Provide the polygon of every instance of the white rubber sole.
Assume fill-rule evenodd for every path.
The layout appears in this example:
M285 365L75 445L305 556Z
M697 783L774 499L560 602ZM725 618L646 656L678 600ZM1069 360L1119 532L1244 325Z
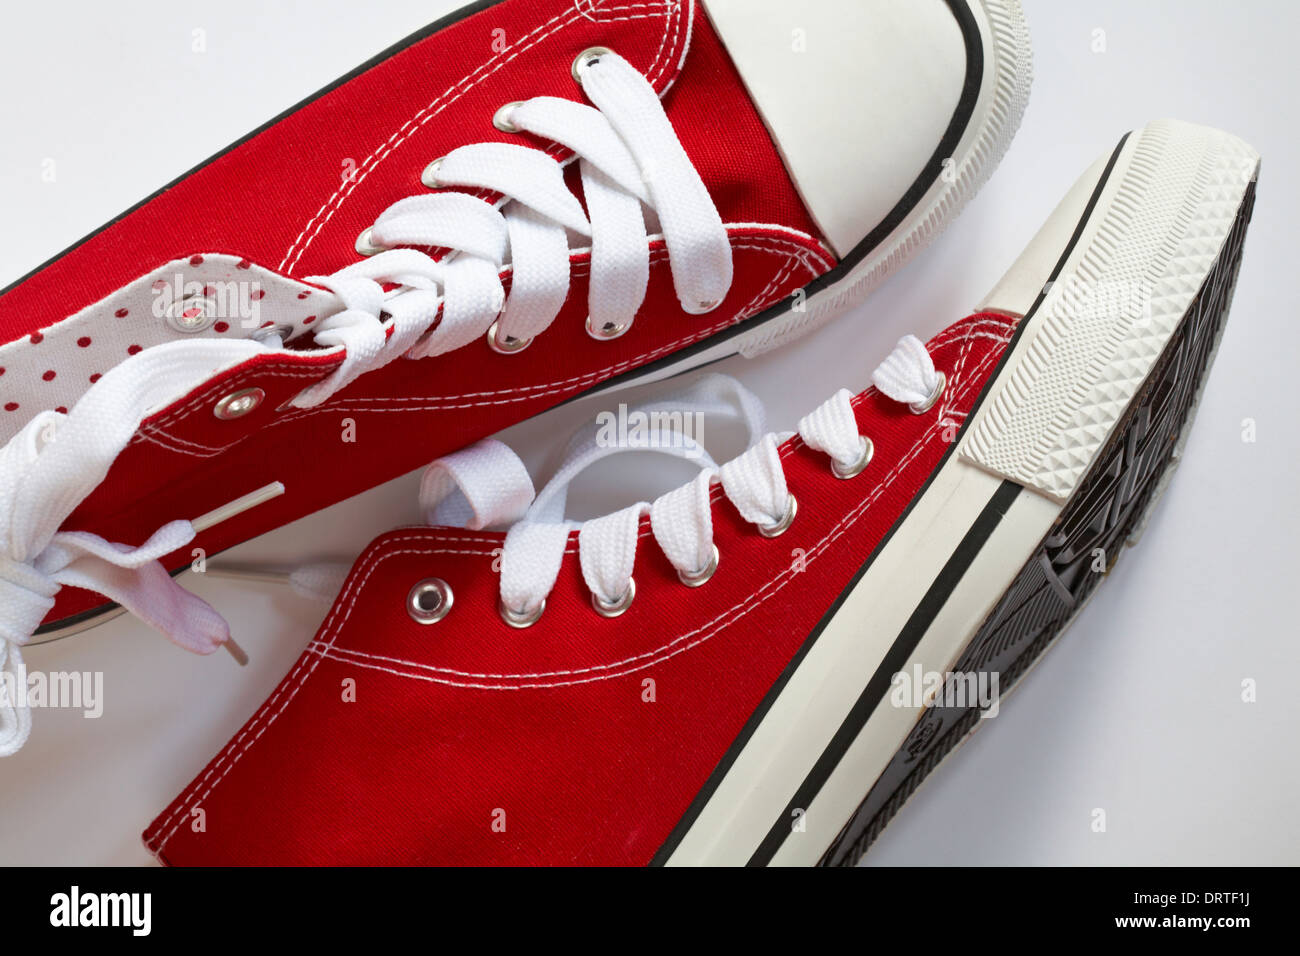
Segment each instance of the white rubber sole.
M1171 120L1154 121L1130 138L1101 198L1107 215L1092 217L1078 244L1079 255L1061 272L1038 310L1037 319L1021 338L992 398L983 404L960 450L967 460L1061 502L1068 499L1183 316L1219 252L1259 162L1258 154L1241 140L1220 131ZM1035 261L1013 267L1012 277L991 294L988 307L1024 315L1041 288L1017 277L1041 266ZM1048 222L1053 239L1058 233L1054 222Z
M914 208L869 254L833 282L807 296L800 311L787 307L784 313L765 320L759 326L692 353L594 388L589 394L598 394L658 381L736 354L753 357L782 346L820 327L856 305L933 240L950 223L985 182L1001 160L1017 130L1027 103L1033 67L1028 30L1019 0L980 0L972 5L982 38L986 65L974 111L943 174L937 178Z
M1236 137L1188 124L1160 120L1129 136L1120 149L1085 174L986 302L987 307L1029 316L953 451L849 593L745 741L715 774L708 799L677 830L662 863L812 865L843 844L846 824L858 818L865 795L916 738L924 707L892 705L887 696L871 697L868 683L897 672L950 671L1055 527L1181 324L1232 235L1259 157ZM1167 467L1155 481L1153 501L1168 480ZM859 836L850 856L870 842ZM1137 289L1131 299L1115 292Z

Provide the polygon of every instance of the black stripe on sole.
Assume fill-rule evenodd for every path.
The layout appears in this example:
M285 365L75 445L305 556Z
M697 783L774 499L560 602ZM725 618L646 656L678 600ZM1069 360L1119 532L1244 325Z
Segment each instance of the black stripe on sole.
M958 675L997 675L1001 691L1009 690L1062 631L1108 573L1152 505L1206 377L1231 301L1256 192L1253 181L1248 187L1231 232L1196 296L1148 377L1054 525L951 669ZM926 710L873 787L822 858L822 865L854 866L920 783L978 725L980 710L978 706L935 706ZM955 699L947 692L939 700Z
M801 646L725 753L678 823L650 862L652 866L665 864L689 831L769 711L822 633L848 596L905 521L960 443L960 439L990 390L986 386L973 405L957 434L933 472ZM1125 134L1115 147L1080 217L1075 229L1057 261L1047 282L1016 330L989 378L989 383L996 381L1015 349L1019 339L1044 300L1052 283L1056 281L1078 242L1110 178L1131 134Z
M750 859L749 865L764 865L770 861L791 831L797 815L809 806L891 687L893 675L903 669L918 644L1023 488L1012 481L1003 481L989 499L904 626L842 723L786 807L785 812L771 828Z

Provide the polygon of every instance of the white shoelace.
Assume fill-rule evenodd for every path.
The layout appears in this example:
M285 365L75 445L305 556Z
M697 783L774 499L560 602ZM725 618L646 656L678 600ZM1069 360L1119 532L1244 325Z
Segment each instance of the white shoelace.
M554 97L539 97L514 105L505 119L514 128L563 145L577 157L589 217L565 183L562 165L538 150L510 143L483 143L458 148L431 166L437 185L500 193L509 200L501 209L460 191L402 199L379 216L366 238L375 250L395 246L446 247L455 254L439 262L411 248L388 249L329 276L308 279L335 292L347 308L323 321L315 337L321 344L346 346L346 358L334 373L293 400L299 408L320 404L360 375L405 354L417 358L441 354L473 342L498 323L492 338L497 347L516 352L547 328L559 312L569 293L570 234L589 241L591 262L587 326L599 337L614 337L629 328L645 297L649 278L649 237L643 208L655 215L667 247L674 286L684 311L697 315L717 306L730 288L733 272L730 243L719 213L674 132L655 91L640 73L615 53L604 53L581 68L583 90L596 108ZM507 301L499 276L509 254L512 290ZM400 293L385 293L381 283L399 283ZM391 316L392 336L380 320L381 311ZM441 304L442 320L428 331Z
M509 524L501 560L500 611L507 623L524 627L538 620L557 578L571 531L577 527L580 568L597 610L611 617L628 607L636 594L633 574L641 519L648 514L653 537L683 581L697 587L717 569L720 558L713 540L711 488L718 483L741 517L771 536L782 532L794 518L796 504L787 487L778 447L789 435L762 432L762 411L757 399L732 378L711 373L683 391L628 410L634 412L730 414L747 422L751 442L747 451L720 467L688 436L679 433L670 414L657 428L652 413L645 441L611 445L598 442L598 425L588 425L575 434L555 475L535 497L524 466L505 445L489 439L435 462L427 473L421 499L431 523L476 528ZM694 459L702 468L694 480L650 502L641 501L606 516L583 522L565 521L564 507L570 482L601 457L633 450L654 450ZM857 474L871 457L871 439L859 433L849 391L843 388L798 423L798 434L809 447L827 454L840 475ZM946 384L922 343L907 335L872 376L880 392L921 412L930 408Z
M436 185L495 192L504 197L496 206L463 191L446 191L400 200L379 216L367 237L374 248L410 246L446 248L451 252L438 261L412 248L390 248L329 276L308 279L336 293L345 309L321 321L314 336L317 344L345 349L340 367L291 401L298 408L317 406L363 375L403 355L418 359L463 347L491 330L495 347L516 352L549 326L569 294L570 236L590 245L589 330L598 337L615 337L631 324L645 297L649 274L649 221L663 234L677 296L688 313L706 312L721 301L732 284L731 247L719 214L648 81L620 56L604 52L580 58L581 86L595 108L559 98L537 97L506 110L511 126L567 147L578 161L587 211L565 184L562 165L540 150L509 143L474 144L456 149L436 164ZM192 521L170 521L143 545L132 549L88 533L59 532L62 523L102 480L144 419L221 370L282 346L274 337L263 342L208 339L157 345L125 360L89 389L68 414L45 411L0 450L0 688L27 682L20 647L30 640L63 584L88 588L122 605L187 649L206 654L229 641L229 630L215 610L173 582L157 559L189 543L196 531ZM7 695L0 699L0 757L18 750L30 733L30 715ZM509 265L511 291L507 297L499 275Z
M174 396L221 364L250 357L261 348L255 342L214 342L199 355L185 343L166 344L139 354L131 370L121 366L107 372L94 387L96 401L78 404L71 414L42 412L0 450L0 662L4 666L0 690L0 757L18 750L30 731L30 714L13 704L27 681L20 646L26 643L54 604L54 596L64 584L93 590L129 609L181 646L198 653L209 653L230 639L227 625L210 606L174 583L157 559L189 543L196 531L188 519L167 523L139 548L127 548L92 534L58 530L75 508L103 479L114 459L161 396Z
M680 389L623 409L624 419L642 421L643 427L613 440L600 418L575 431L551 480L537 494L525 465L507 445L490 438L438 459L425 471L420 490L421 509L429 525L471 529L508 528L502 552L499 610L505 622L523 628L538 620L558 576L571 531L578 528L579 565L597 611L612 617L628 607L636 594L633 575L641 518L648 513L654 538L685 584L699 587L716 571L720 558L712 537L712 486L718 483L743 518L775 537L794 519L795 502L786 485L778 447L790 434L764 433L764 412L758 398L729 376L711 373ZM582 523L564 518L569 485L585 470L603 458L630 451L652 451L693 461L701 469L692 481L649 502L638 502L611 514ZM843 388L798 423L798 434L809 447L827 454L837 475L848 478L858 474L872 460L873 443L858 431L851 393ZM919 339L906 335L871 377L881 393L921 414L931 408L945 389L946 380ZM287 570L241 566L211 567L210 573L286 584L303 597L333 601L350 566L323 562ZM682 424L698 413L711 419L732 418L745 424L748 449L720 467Z

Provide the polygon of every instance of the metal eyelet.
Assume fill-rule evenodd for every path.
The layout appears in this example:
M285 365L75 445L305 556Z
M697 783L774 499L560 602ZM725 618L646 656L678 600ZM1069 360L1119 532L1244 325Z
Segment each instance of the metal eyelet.
M168 305L165 311L165 317L169 326L176 331L188 334L204 331L213 325L216 320L216 311L212 302L202 295L196 293L182 298Z
M544 598L533 610L516 611L505 605L504 601L498 600L498 611L503 621L508 625L514 628L523 629L531 626L540 618L546 607L546 602Z
M499 320L492 324L487 333L487 343L493 352L505 355L518 353L527 348L533 341L532 337L522 339L506 336L503 341L499 336Z
M439 157L428 164L422 172L420 177L422 184L431 189L439 188L441 185L437 179L437 173L445 157Z
M872 458L874 453L874 446L871 440L865 436L860 436L863 443L862 451L856 460L846 466L833 458L831 462L831 469L836 478L849 479L861 473Z
M369 257L384 251L384 248L373 244L372 239L372 228L368 227L357 237L354 247L356 252L360 255Z
M629 579L627 588L622 596L614 602L607 602L593 591L591 597L593 608L602 616L608 618L616 617L624 613L632 604L636 594L636 584L634 579Z
M279 336L283 341L295 332L293 325L281 324L270 323L255 330L249 334L249 338L258 341L263 341L274 335Z
M423 625L433 624L445 617L452 607L454 596L450 586L441 578L426 578L414 585L408 594L407 603L407 611L412 620Z
M776 523L769 525L758 525L758 530L764 537L773 538L782 534L790 527L797 513L797 502L793 494L788 494L785 514Z
M571 74L574 80L581 85L582 81L582 71L594 65L600 58L613 52L608 48L597 46L586 49L578 54L573 61L571 67Z
M941 370L937 374L938 381L934 389L926 399L919 403L913 403L909 405L910 411L915 414L922 414L930 410L938 400L945 390L946 384L946 376Z
M592 318L588 316L586 322L586 330L589 336L599 341L611 341L620 337L630 329L633 323L631 321L619 324L607 323L599 327L594 325Z
M227 395L220 399L213 408L213 412L216 418L225 421L238 419L250 413L260 406L266 397L265 390L255 387L238 390Z
M723 299L719 298L720 299L704 301L690 305L681 302L681 307L685 313L693 315L705 314L714 310L720 305Z
M516 108L522 105L523 101L513 101L501 106L495 113L492 121L495 128L505 133L517 133L521 131L514 123L510 121L510 116Z
M678 576L681 582L690 588L699 587L709 580L717 570L720 558L720 552L715 543L712 547L710 559L707 564L700 570L693 572L678 571Z

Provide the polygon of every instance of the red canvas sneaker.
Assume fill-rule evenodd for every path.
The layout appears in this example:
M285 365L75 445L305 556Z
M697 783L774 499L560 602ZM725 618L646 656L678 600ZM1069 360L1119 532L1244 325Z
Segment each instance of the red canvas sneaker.
M600 420L571 444L556 478L535 497L523 468L500 443L487 441L435 463L422 488L435 520L459 525L398 530L377 539L356 563L318 634L273 695L144 835L159 860L173 864L352 863L842 864L855 862L903 801L1057 637L1136 534L1176 464L1227 314L1252 204L1259 156L1237 138L1209 129L1163 120L1130 135L1086 172L980 309L923 345L905 338L858 397L841 391L800 422L797 436L764 436L732 462L714 468L689 428L694 410L730 408L754 430L759 422L742 390L713 375L686 392ZM565 485L580 468L636 436L700 464L698 479L666 495L576 527L563 521ZM521 517L505 535L483 527Z
M412 36L175 182L0 293L0 649L79 628L120 603L188 648L205 653L228 640L215 615L176 588L160 599L166 573L333 503L592 388L661 375L732 353L756 354L814 327L858 299L939 230L995 166L1020 119L1030 80L1027 37L1017 0L828 1L805 8L774 0L657 0L629 5L607 0L513 0L476 4ZM16 675L22 659L11 649L5 666ZM339 157L361 158L340 176Z

